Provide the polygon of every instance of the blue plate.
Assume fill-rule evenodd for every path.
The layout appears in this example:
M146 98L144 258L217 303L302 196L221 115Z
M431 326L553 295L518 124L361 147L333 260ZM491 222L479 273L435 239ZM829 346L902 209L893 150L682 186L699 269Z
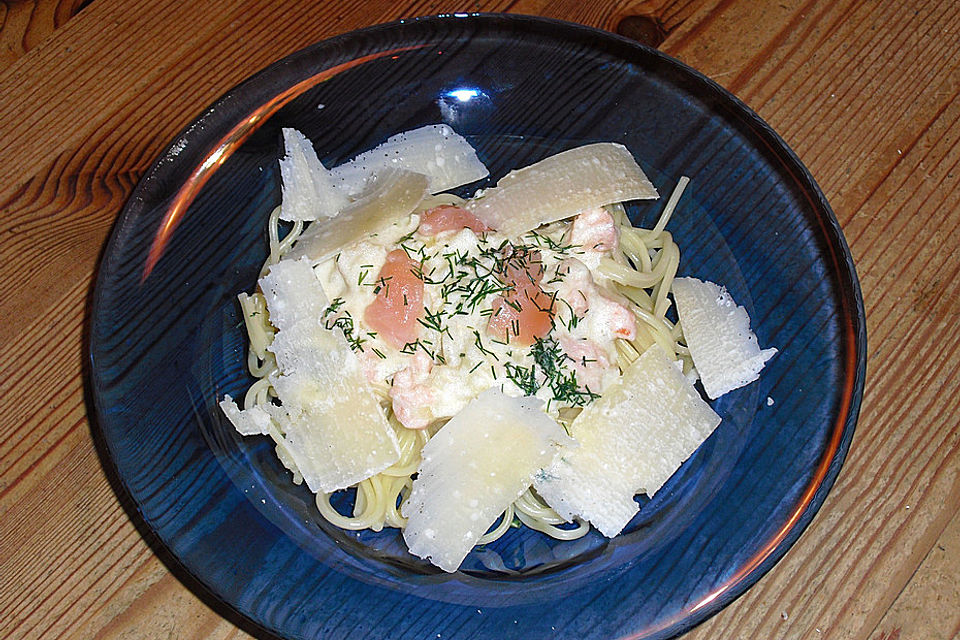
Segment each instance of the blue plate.
M251 632L294 638L666 638L682 633L728 604L775 564L807 526L835 479L850 443L861 400L865 369L865 327L862 300L848 248L823 195L798 159L763 121L716 84L665 55L605 32L527 16L444 16L374 27L316 44L271 66L231 91L179 136L143 178L116 225L103 258L95 291L90 352L97 435L105 465L135 521L180 578ZM681 272L722 283L748 308L761 344L781 349L758 381L713 403L724 423L615 540L595 534L565 543L522 528L469 555L459 573L446 575L407 553L396 530L354 533L333 528L319 517L306 488L293 486L265 437L240 439L215 406L226 392L238 397L251 382L244 368L245 340L234 296L252 289L266 253L265 217L281 198L277 165L282 127L297 127L311 138L329 167L401 131L446 121L473 143L495 179L516 167L585 142L614 141L627 145L663 194L684 174L693 181L669 227L682 250ZM630 206L634 222L650 224L661 205Z

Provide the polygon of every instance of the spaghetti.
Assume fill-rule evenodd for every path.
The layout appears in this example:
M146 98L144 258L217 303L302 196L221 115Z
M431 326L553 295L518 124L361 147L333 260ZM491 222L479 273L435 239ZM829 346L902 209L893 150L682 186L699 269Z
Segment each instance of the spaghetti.
M622 301L635 321L636 329L629 338L614 337L615 367L621 372L655 343L682 363L685 374L694 367L678 325L667 318L671 285L678 268L680 252L666 226L689 179L682 178L651 229L634 228L621 204L608 205L603 210L616 224L617 250L594 257L596 264L590 273L603 284L604 294ZM381 381L372 383L399 443L400 459L386 469L356 484L351 513L340 513L330 501L334 494L319 492L316 496L317 509L332 525L349 530L403 528L406 522L399 508L409 495L419 466L421 449L445 422L444 416L431 420L425 428L408 428L397 415L390 385ZM269 349L275 333L262 292L238 295L249 341L247 363L250 374L256 379L247 392L243 404L246 409L271 403L277 397L269 378L278 371L276 359ZM558 539L571 540L585 535L591 527L585 521L565 522L531 487L509 506L492 528L478 542L489 543L503 535L513 525L523 525ZM554 388L552 410L560 423L567 426L596 395L566 371L553 380L538 380L551 365L556 369L563 360L541 360L546 345L560 353L557 343L536 342L540 350L533 358L542 368L505 365L503 370L514 384L527 391L537 391L549 385L573 382L580 395L563 395ZM555 238L565 238L573 222L562 221L531 232L525 241L527 275L545 269L540 262L553 264L555 280L559 280L565 254L573 245L561 246ZM294 222L291 229L283 234L278 206L268 218L269 255L263 266L261 276L288 253L305 230L303 221ZM277 424L272 420L267 433L275 441L278 458L292 473L295 484L304 481ZM414 227L422 215L441 206L461 206L464 201L450 194L426 197L411 217ZM561 302L551 316L552 322L576 323L579 318L572 305L553 292L552 298ZM362 321L332 306L327 310L335 323L350 317L349 327L343 323L336 325L360 334ZM476 300L463 293L457 300L459 310L472 303L489 306L491 298L510 287L501 287ZM508 259L488 272L478 272L477 260L470 264L478 278L494 274L501 279L513 267ZM416 245L409 233L397 243L410 253L423 255L430 240ZM497 244L498 251L518 255L516 240L513 245ZM442 355L421 344L435 364L443 364ZM450 272L456 269L456 259L467 255L450 251ZM560 354L569 360L580 357L584 368L588 364L587 355ZM357 350L365 350L359 336L350 344ZM361 265L360 281L369 270L372 265ZM479 332L476 343L485 351Z

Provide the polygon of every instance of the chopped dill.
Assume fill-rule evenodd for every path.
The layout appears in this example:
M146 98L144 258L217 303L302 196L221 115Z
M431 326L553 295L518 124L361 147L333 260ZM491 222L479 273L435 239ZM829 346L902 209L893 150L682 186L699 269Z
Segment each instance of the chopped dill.
M560 347L556 340L549 337L542 339L538 339L531 348L530 353L533 358L535 363L539 366L547 378L555 377L558 373L564 360L568 358L566 354Z
M336 297L330 304L323 312L322 319L326 319L329 315L337 313L341 307L345 304L345 299L341 297Z
M576 328L580 319L576 314L573 309L571 305L565 300L561 299L560 300L568 309L570 313L570 317L566 323L567 328L571 331Z
M511 363L506 363L505 368L506 374L509 379L528 396L535 394L539 388L536 376L536 370L534 366L529 368Z
M499 361L499 359L495 353L486 349L483 345L481 337L478 331L474 329L473 331L475 338L475 344L480 352L486 355L492 356L495 360Z
M384 297L389 296L389 281L393 276L385 277L381 276L378 280L367 286L374 286L373 293L377 296L381 290L384 291Z
M331 330L337 327L341 329L351 349L355 351L364 351L362 346L368 339L360 336L358 331L355 334L355 326L353 318L347 311L343 311L342 314L331 320L328 320L325 324L326 329ZM324 314L324 319L328 315L327 312L331 309L328 307Z
M537 246L542 248L546 248L552 251L563 254L578 245L568 244L564 245L554 240L545 234L538 233L538 232L534 230L527 233L525 237L530 237L533 243Z
M370 273L373 268L373 265L362 265L358 268L360 269L358 276L357 286L363 285L366 278Z
M445 364L445 359L439 351L432 348L433 344L430 340L418 339L414 341L406 343L399 351L404 354L411 355L415 354L418 349L423 351L429 358L441 364Z
M575 372L568 368L567 363L574 361L561 348L553 337L538 339L532 346L529 353L535 363L527 367L509 362L504 365L507 378L512 382L526 395L534 395L543 388L549 389L552 395L548 400L548 406L554 403L576 407L588 404L599 396L586 386L581 387Z
M424 307L424 318L417 318L417 321L426 328L435 331L440 334L445 333L452 338L449 328L444 325L442 321L444 315L442 311L431 312L429 308Z
M590 391L588 387L581 389L574 372L570 372L566 374L560 373L549 380L550 388L553 393L554 398L559 402L564 402L574 406L583 406L600 397L599 395Z

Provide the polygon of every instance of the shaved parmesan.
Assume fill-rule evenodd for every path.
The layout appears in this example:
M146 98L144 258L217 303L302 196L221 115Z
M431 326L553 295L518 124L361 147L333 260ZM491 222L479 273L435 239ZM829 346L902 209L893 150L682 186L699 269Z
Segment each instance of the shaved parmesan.
M448 125L436 123L392 136L384 143L331 170L337 188L348 195L354 196L364 191L372 177L390 169L403 169L427 176L429 193L433 194L477 181L490 174L479 159L471 145Z
M571 426L571 435L581 446L564 451L556 462L536 479L535 489L557 513L569 520L576 516L589 520L604 536L612 537L620 533L639 508L633 497L641 491L653 496L720 423L720 418L698 394L662 348L655 344L644 352L602 396L584 409Z
M371 183L369 192L346 208L335 218L319 220L311 225L298 240L287 257L292 260L307 256L315 263L329 258L342 249L372 234L379 233L393 224L401 224L410 215L427 194L427 179L424 175L400 169L385 170Z
M493 388L482 393L455 416L424 446L418 478L414 481L410 498L402 508L408 522L403 534L411 553L429 560L445 571L454 572L480 538L494 523L503 511L529 487L537 471L552 464L560 445L571 442L561 426L542 411L542 402L534 398L512 398Z
M400 453L396 435L374 393L369 387L357 359L339 329L328 331L315 320L305 320L278 332L270 349L276 356L280 372L271 375L270 380L283 406L263 405L283 433L283 444L311 491L328 493L345 488L384 470L399 459Z
M488 226L512 237L517 237L541 225L570 217L581 211L613 203L639 199L655 199L659 195L625 146L614 143L597 143L583 146L560 153L518 170L510 172L499 181L496 187L485 191L481 197L467 202L465 208Z
M297 260L285 259L271 266L267 274L260 279L259 284L264 296L270 316L270 323L278 329L283 330L303 320L319 318L329 302L307 258Z
M285 127L283 131L285 155L279 162L282 186L282 197L280 219L290 221L312 221L319 218L335 216L347 203L346 195L334 188L334 178L321 164L311 142L299 131Z
M228 393L219 404L223 412L241 435L265 435L269 434L270 416L261 407L256 405L242 411Z
M507 173L496 186L465 202L450 193L433 199L429 195L483 178L488 172L466 140L442 124L402 133L328 172L309 141L296 130L284 130L282 219L311 222L302 234L300 224L277 249L276 216L271 216L271 261L294 245L259 281L260 292L239 297L251 339L248 367L260 379L247 395L257 403L242 411L229 395L219 405L241 435L269 435L281 463L318 495L356 487L355 522L349 525L328 510L328 496L318 496L317 507L335 526L400 527L409 551L448 572L457 571L476 544L496 538L509 529L513 512L528 526L558 538L575 539L593 527L609 538L618 535L638 512L637 493L655 495L721 422L693 385L699 374L710 396L753 380L774 349L760 351L745 312L717 285L684 278L673 283L682 331L696 368L675 360L677 335L662 336L638 326L639 303L653 295L661 312L680 254L664 229L687 180L683 177L654 228L636 235L620 227L610 205L623 213L623 202L659 196L627 148L615 143L588 144ZM628 355L617 338L650 343L656 342L624 370L619 365ZM614 263L620 253L634 257L644 273ZM515 243L543 224L536 247ZM643 290L624 298L623 282ZM579 522L575 528L555 528L563 520Z
M725 288L711 282L690 278L677 278L672 285L681 327L692 358L708 397L715 399L727 392L745 385L757 379L767 360L777 353L777 349L769 348L761 351L756 335L750 330L750 319L745 309L737 305Z

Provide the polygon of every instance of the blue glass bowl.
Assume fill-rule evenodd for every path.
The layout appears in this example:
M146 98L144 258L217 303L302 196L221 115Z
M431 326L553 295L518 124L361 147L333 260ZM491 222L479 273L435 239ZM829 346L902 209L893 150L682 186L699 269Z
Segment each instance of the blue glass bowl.
M504 638L508 637L661 638L676 636L713 614L749 587L781 557L809 523L836 478L853 434L865 377L865 324L861 295L848 248L823 195L797 158L764 122L715 83L656 51L598 30L526 16L445 16L374 27L316 44L271 66L232 90L179 136L143 178L115 226L98 275L91 325L90 357L98 441L107 471L142 531L173 570L222 612L257 633L294 638ZM351 533L331 527L318 515L306 488L293 486L266 438L240 438L215 406L226 392L239 397L251 381L245 370L245 340L234 296L252 289L267 250L265 217L280 200L277 161L282 127L297 127L314 141L326 166L341 162L401 131L446 121L473 143L495 179L509 170L582 143L613 140L628 146L663 194L684 174L693 181L669 227L682 250L681 273L723 283L748 308L761 344L781 349L757 382L713 402L724 423L615 540L595 534L566 543L521 528L470 554L457 574L445 574L407 553L397 531ZM661 205L645 204L628 210L636 224L650 224Z

